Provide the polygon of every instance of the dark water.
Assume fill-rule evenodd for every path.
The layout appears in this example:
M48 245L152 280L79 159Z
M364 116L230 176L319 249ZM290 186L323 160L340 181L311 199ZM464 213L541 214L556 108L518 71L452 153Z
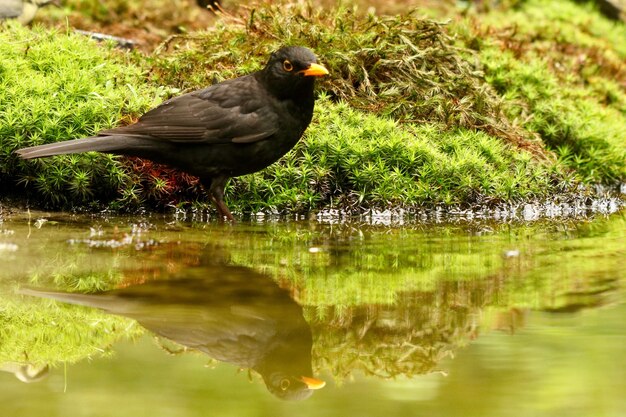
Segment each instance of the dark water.
M450 416L626 416L626 218L623 213L594 219L498 223L484 221L435 224L406 223L400 226L342 223L270 221L225 225L176 221L169 218L112 218L35 213L5 217L0 224L0 368L0 416Z

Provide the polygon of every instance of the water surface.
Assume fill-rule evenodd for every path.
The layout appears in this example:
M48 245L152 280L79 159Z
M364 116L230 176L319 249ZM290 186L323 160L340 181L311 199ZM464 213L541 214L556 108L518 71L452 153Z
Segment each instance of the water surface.
M379 226L361 223L326 224L316 221L250 221L231 226L158 217L130 218L33 213L6 217L0 225L0 369L0 413L9 416L289 416L626 416L626 322L626 219L623 213L594 219L498 223L489 221L430 224L408 222L400 226ZM74 295L45 294L43 290L70 292Z

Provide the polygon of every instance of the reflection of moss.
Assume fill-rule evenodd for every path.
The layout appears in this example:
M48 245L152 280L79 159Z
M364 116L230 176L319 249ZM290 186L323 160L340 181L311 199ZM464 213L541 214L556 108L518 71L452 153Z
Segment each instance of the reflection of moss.
M128 279L122 271L128 253L119 247L114 253L89 250L86 244L69 243L67 239L85 235L84 231L89 230L82 221L83 229L54 221L44 222L38 227L19 219L14 223L1 223L0 236L14 242L19 249L11 255L10 263L0 271L0 315L0 364L8 362L57 365L62 362L74 362L87 358L110 354L112 345L120 339L136 337L144 331L134 321L105 314L97 310L65 305L51 301L16 295L17 285L13 284L17 277L21 278L20 286L28 286L66 289L70 291L92 292L111 288ZM114 232L105 241L112 242L124 235Z
M122 338L134 338L142 333L142 329L132 321L115 316L108 316L96 310L63 305L46 300L17 300L15 295L0 298L0 363L11 362L27 362L38 365L47 364L54 366L62 362L74 362L92 357L110 354L113 343Z
M441 283L434 292L401 293L394 305L374 305L345 308L322 308L323 312L311 311L315 317L311 321L315 337L314 356L318 369L329 369L335 378L342 380L356 371L383 378L408 377L436 371L441 360L454 355L455 351L477 336L479 325L478 317L482 306L490 301L483 292L489 291L489 283L481 280L467 285L455 283Z
M616 215L609 222L600 220L586 224L540 224L516 227L509 231L507 225L497 225L491 234L481 237L456 235L445 228L431 227L424 231L394 230L376 231L337 226L332 240L322 232L294 228L287 234L283 226L267 239L273 249L292 248L296 242L289 239L297 236L311 246L329 250L315 253L294 252L287 267L266 267L289 286L300 301L307 306L305 312L315 334L314 356L318 369L328 369L340 381L358 369L367 374L388 378L432 372L438 369L441 360L450 355L489 328L504 328L502 316L529 309L572 313L580 309L600 307L615 299L625 277L614 279L621 269L626 220ZM273 255L256 246L253 264L266 265ZM512 248L519 250L520 256L509 259L501 258L504 251ZM507 332L523 325L523 320L519 318L506 326ZM440 233L452 235L445 238L433 238ZM483 309L487 309L488 317L483 319ZM555 234L563 239L553 241Z
M460 226L416 226L394 229L347 224L327 226L316 223L273 223L226 228L222 225L198 224L191 226L159 224L142 232L144 238L177 243L184 232L185 241L178 244L162 244L142 250L93 249L89 252L110 262L93 262L94 272L81 269L64 272L66 267L85 255L84 251L67 251L67 263L57 263L54 270L32 269L31 285L87 291L155 278L203 276L207 269L202 266L223 263L250 266L271 276L302 305L315 337L314 354L317 369L329 369L340 381L356 370L386 378L403 375L414 375L437 370L440 362L489 328L513 329L519 321L504 317L509 312L532 310L568 312L611 304L623 290L625 279L623 272L625 217L619 215L586 223L542 223L514 226L503 224ZM97 355L121 338L133 337L143 331L133 322L84 308L57 305L50 301L6 297L1 300L0 360L53 362ZM125 220L108 219L99 238L106 242L128 225ZM35 247L41 237L48 238L45 228L31 231L30 241ZM57 245L38 255L43 265L49 257L57 257ZM17 250L12 261L20 264L28 254ZM518 249L518 257L503 258L504 250ZM0 271L2 280L16 280L14 275L6 276ZM5 220L3 228L12 228L10 220Z

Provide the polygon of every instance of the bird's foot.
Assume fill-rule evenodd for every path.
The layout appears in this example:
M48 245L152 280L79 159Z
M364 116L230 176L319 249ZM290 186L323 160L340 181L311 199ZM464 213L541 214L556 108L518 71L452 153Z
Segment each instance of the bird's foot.
M215 205L218 212L220 222L224 222L224 219L232 223L235 223L235 219L234 217L226 205L224 201L224 188L227 181L229 177L222 176L218 176L213 178L203 181L203 183L208 185L208 189L211 199Z
M212 200L215 205L218 212L219 219L218 219L220 222L224 222L224 220L234 223L236 222L234 217L226 205L223 200L218 200L217 198L213 197L212 196Z

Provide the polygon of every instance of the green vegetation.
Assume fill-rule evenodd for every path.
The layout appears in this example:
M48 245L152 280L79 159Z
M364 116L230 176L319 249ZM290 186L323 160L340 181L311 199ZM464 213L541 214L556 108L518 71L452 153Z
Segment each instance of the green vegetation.
M86 41L83 37L38 28L31 31L15 24L0 30L0 137L0 183L6 193L18 183L26 187L37 201L57 207L87 204L94 201L117 198L117 191L132 185L129 174L114 157L102 154L74 155L28 162L19 161L12 153L17 148L91 135L101 129L110 128L120 120L128 120L155 104L157 90L143 86L141 70L130 64L124 56Z
M110 126L132 122L142 112L170 96L261 68L269 52L286 43L311 46L333 74L320 82L315 118L301 143L283 159L260 173L232 180L227 190L228 205L241 213L260 211L298 213L327 208L355 211L418 206L491 204L548 197L555 193L581 190L578 186L598 183L613 184L626 179L626 75L623 25L610 23L587 6L560 0L549 4L530 0L445 24L413 14L377 16L346 8L315 8L305 4L264 5L221 15L209 30L175 35L151 53L125 53L101 47L83 37L40 27L29 30L10 24L0 30L0 181L3 194L22 195L25 189L32 204L53 208L125 209L208 206L196 179L147 161L93 154L67 156L27 162L18 161L11 152L20 147L89 135ZM113 3L103 9L94 2L68 3L73 17L82 13L94 24L107 24L127 16L137 28L134 7ZM50 23L58 19L58 10L48 12ZM157 7L147 20L157 19L162 10Z
M124 338L132 339L142 334L144 330L133 321L114 316L107 316L96 310L83 308L69 308L49 300L37 300L25 303L15 297L5 297L0 298L0 338L2 345L0 352L0 363L13 362L55 366L62 362L71 363L93 357L111 354L111 346L117 341Z
M544 2L527 0L519 10L487 16L486 22L471 36L476 36L470 43L478 48L480 59L484 63L487 81L495 87L505 100L509 117L522 121L522 126L529 131L538 133L546 145L557 154L560 164L573 170L585 183L598 182L613 183L626 178L626 134L626 48L623 40L626 36L626 26L608 21L595 12L589 5L577 5L568 1Z

